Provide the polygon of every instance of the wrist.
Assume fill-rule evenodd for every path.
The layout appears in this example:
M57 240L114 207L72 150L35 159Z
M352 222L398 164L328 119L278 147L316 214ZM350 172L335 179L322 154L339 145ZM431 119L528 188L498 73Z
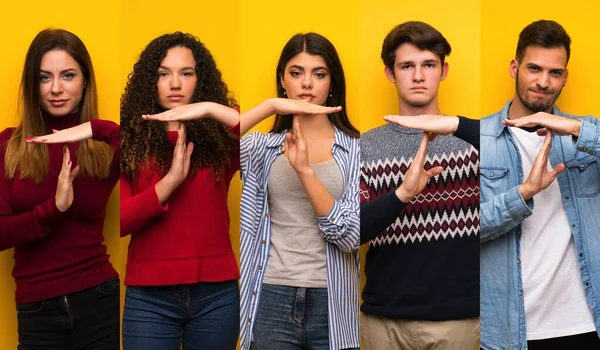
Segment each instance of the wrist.
M404 203L408 203L412 200L413 196L409 195L405 190L403 185L401 185L397 190L396 188L395 193L399 200L403 202Z
M302 168L295 169L296 172L301 179L304 178L312 177L314 176L314 172L312 168L308 167Z
M522 184L518 186L518 189L521 195L525 201L527 201L532 198L535 194L534 192L528 189L525 185L526 184Z
M573 120L573 125L572 129L571 134L576 137L579 137L581 128L583 123L581 120Z

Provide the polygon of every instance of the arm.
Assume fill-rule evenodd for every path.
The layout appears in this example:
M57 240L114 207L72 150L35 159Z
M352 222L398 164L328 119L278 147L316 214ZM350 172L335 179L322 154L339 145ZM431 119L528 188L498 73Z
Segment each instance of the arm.
M589 121L582 121L580 130L579 131L579 136L576 141L576 148L580 151L593 155L600 158L600 126L597 122L598 120L592 117L591 117L593 121L596 121L596 123Z
M427 146L431 136L426 131L423 135L419 148L413 159L402 184L393 192L387 194L371 202L361 204L361 244L366 243L373 239L396 220L407 204L416 196L423 191L429 180L431 178L441 173L444 169L440 165L425 171L424 166L427 153Z
M240 123L241 135L245 135L250 129L265 119L274 114L288 115L291 114L329 114L341 111L341 107L329 107L321 106L304 101L284 98L272 98L266 100L254 107L242 113L240 119Z
M485 242L496 238L511 230L532 214L533 206L533 197L548 187L565 167L562 163L557 165L552 171L548 171L547 165L552 139L552 132L548 130L543 144L533 163L531 171L528 177L524 183L505 192L495 196L488 201L481 203L480 213L481 231L481 242Z
M197 120L198 119L209 118L217 121L230 128L240 123L240 116L237 110L217 103L209 102L200 102L180 106L179 106L155 115L142 115L142 118L146 120L153 120L166 122L175 121Z
M191 142L186 145L185 130L185 124L181 123L178 130L178 136L174 151L173 159L171 167L168 173L152 187L150 187L140 194L134 195L132 190L130 181L127 178L121 177L121 199L120 203L121 211L121 235L124 236L138 230L147 222L159 214L165 212L168 208L167 200L170 196L187 177L189 171L191 156L194 146Z
M71 168L72 164L68 147L63 147L63 162L57 183L57 188L55 196L34 207L33 210L14 216L12 210L10 203L11 187L9 180L4 176L4 156L0 162L0 250L4 250L35 241L43 238L51 232L52 228L62 217L62 212L65 212L71 205L73 201L73 190L72 183L79 171L79 167Z
M118 148L120 144L120 129L119 125L111 121L105 120L95 119L89 122L86 122L70 128L57 131L52 134L28 138L25 142L40 143L46 143L50 144L59 143L72 143L90 139L106 143L114 148Z

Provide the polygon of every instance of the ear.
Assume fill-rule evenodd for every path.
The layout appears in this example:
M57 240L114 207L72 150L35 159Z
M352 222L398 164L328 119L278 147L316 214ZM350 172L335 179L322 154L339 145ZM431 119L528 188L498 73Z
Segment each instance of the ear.
M386 76L389 81L395 84L395 78L394 73L390 68L386 66L384 71Z
M518 68L519 64L517 60L516 59L512 59L514 60L511 60L509 68L509 74L510 74L512 78L516 79L517 75Z
M280 80L280 83L283 89L286 90L285 84L284 81L283 75L281 75L279 76Z
M565 78L563 83L563 87L566 86L568 79L568 72L569 72L567 68L565 71Z
M442 70L441 81L445 80L446 76L447 77L449 70L449 66L447 62L444 62L443 67L442 65Z

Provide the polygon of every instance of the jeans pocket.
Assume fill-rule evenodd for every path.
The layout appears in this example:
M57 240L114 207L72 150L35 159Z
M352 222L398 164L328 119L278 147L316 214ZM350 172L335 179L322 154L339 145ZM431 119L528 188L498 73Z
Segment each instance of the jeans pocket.
M114 295L119 293L120 289L120 280L118 276L111 279L96 286L96 288L100 294L105 295Z
M16 306L18 313L27 314L35 313L40 311L42 310L44 305L44 301L38 301L40 302L24 303L18 303Z

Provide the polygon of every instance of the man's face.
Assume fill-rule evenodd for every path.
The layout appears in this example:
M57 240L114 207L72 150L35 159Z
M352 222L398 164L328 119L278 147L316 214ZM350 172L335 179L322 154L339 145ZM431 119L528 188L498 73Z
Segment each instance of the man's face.
M447 62L442 65L437 54L427 50L422 50L410 43L405 43L397 48L395 54L395 61L393 73L387 66L385 72L389 80L395 84L400 100L405 104L416 107L425 107L437 100L436 99L440 82L444 80L447 74L448 68Z
M526 47L523 59L520 63L515 59L511 61L510 72L511 76L516 79L516 92L522 104L532 112L541 112L539 111L551 112L552 107L560 95L562 88L566 85L568 76L567 65L567 55L564 47L546 48L535 45Z

